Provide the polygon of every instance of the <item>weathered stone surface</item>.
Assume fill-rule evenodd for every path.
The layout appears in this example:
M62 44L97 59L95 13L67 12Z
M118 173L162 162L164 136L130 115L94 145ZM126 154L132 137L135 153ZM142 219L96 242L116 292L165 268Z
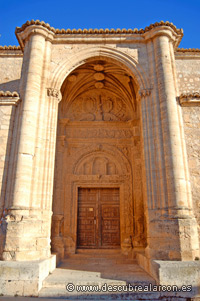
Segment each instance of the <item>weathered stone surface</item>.
M55 255L52 255L51 257L42 261L18 262L0 261L0 288L1 294L5 295L16 296L16 295L23 296L38 296L38 291L41 289L43 280L55 269L56 259Z
M187 151L187 155L190 174L190 178L192 190L192 197L194 209L194 213L198 222L198 226L199 238L200 236L200 183L199 178L200 180L200 143L199 139L200 135L200 107L194 106L187 107L183 106L182 109L184 124L184 129Z

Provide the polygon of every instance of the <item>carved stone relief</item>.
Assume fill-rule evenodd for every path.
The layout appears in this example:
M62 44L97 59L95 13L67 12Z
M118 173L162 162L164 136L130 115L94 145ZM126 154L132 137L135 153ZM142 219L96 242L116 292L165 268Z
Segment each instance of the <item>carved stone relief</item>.
M91 156L82 162L81 162L76 171L76 174L85 175L114 175L118 173L117 167L116 167L115 163L110 161L108 158L104 157L96 156L96 157L92 155L93 156Z
M68 118L71 120L84 121L126 121L130 119L126 106L123 100L113 95L108 96L109 93L103 92L105 93L99 92L90 92L90 96L82 96L75 99L72 103L66 116Z
M64 218L55 223L55 227L60 240L52 240L56 250L64 244L65 253L75 252L76 248L77 222L77 192L80 187L96 187L109 188L114 187L120 190L120 219L121 249L126 250L131 249L133 245L142 246L143 224L142 215L136 210L143 207L134 206L134 202L142 202L142 193L135 194L141 190L141 185L137 183L142 181L138 170L142 166L136 163L140 158L140 144L139 140L140 134L139 117L136 105L134 103L135 96L134 87L129 75L118 67L99 62L94 62L80 67L70 75L63 84L62 91L63 99L59 106L59 112L57 146L56 154L60 159L56 161L56 167L54 199L54 216L63 214ZM138 182L134 177L139 174Z
M66 126L65 131L66 138L121 138L129 138L133 137L133 130L130 128L125 129L101 128L97 127L99 128L93 127L89 128L84 128L72 127Z

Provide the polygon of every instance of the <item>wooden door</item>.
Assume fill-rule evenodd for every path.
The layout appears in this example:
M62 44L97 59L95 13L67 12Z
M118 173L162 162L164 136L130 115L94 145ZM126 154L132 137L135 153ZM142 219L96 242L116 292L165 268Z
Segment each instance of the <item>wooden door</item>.
M78 215L77 238L77 247L82 248L118 248L120 245L120 216L119 189L111 188L80 188L78 192Z

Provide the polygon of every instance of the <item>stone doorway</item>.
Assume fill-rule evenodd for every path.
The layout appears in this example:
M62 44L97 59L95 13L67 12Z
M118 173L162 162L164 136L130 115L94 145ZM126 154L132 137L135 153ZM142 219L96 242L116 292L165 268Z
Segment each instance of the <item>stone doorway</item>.
M77 248L119 248L128 253L134 248L145 249L146 243L142 180L141 131L140 104L137 100L137 88L134 80L129 73L118 64L104 57L89 60L72 71L64 81L61 89L62 99L59 105L54 185L52 229L52 251L58 253L62 258L76 252ZM107 205L98 200L98 205L89 203L87 208L81 208L79 203L80 191L87 191L88 188L98 191L98 195L106 191L111 193L118 192L118 203ZM86 231L83 226L80 214L80 208L92 227ZM117 216L117 221L109 220L109 214ZM105 225L102 229L102 213L108 228L107 230ZM96 209L98 211L95 222L93 214ZM92 218L89 222L89 213Z
M78 214L77 237L77 248L120 248L120 210L119 193L119 189L115 188L78 188Z

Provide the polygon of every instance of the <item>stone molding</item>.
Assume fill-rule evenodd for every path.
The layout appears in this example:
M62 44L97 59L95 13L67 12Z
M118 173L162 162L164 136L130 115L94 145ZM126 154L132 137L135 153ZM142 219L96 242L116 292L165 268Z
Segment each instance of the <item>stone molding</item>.
M36 21L32 20L25 23L20 27L16 27L15 34L19 33L24 31L28 26L35 25L40 25L56 34L142 34L156 27L165 26L167 26L171 28L178 34L179 34L183 35L183 31L182 29L178 29L174 24L167 21L166 22L162 21L151 24L144 29L140 29L138 30L137 28L131 29L107 29L109 28L103 29L56 29L43 21L36 20Z
M12 45L6 46L5 44L4 46L0 46L0 50L21 50L21 48L18 44L18 46L14 45L10 46Z
M200 49L196 48L187 48L189 49L181 48L177 48L176 52L196 52L200 53Z
M18 92L14 91L15 92L5 91L0 91L0 105L18 105L19 101L20 103L20 98Z
M179 97L179 102L181 106L200 106L200 93L198 92L194 92L196 93L191 93L181 94Z
M76 40L82 43L84 38L86 38L86 35L91 35L87 39L87 41L95 42L99 41L99 38L104 39L106 34L106 43L116 38L117 42L122 42L121 38L124 37L125 41L130 43L134 40L138 40L141 42L152 38L157 35L168 35L175 43L175 47L178 47L183 35L183 30L176 27L173 23L161 21L150 25L144 28L146 29L117 29L69 29L56 29L43 21L35 20L37 21L32 20L28 21L20 27L16 27L15 33L20 45L22 50L24 49L25 41L30 34L41 34L51 41L55 38L59 40L59 42L64 38L72 39L74 44L74 35L76 36ZM127 34L129 37L129 40L127 40ZM107 39L109 35L109 40ZM130 39L131 35L132 39Z

